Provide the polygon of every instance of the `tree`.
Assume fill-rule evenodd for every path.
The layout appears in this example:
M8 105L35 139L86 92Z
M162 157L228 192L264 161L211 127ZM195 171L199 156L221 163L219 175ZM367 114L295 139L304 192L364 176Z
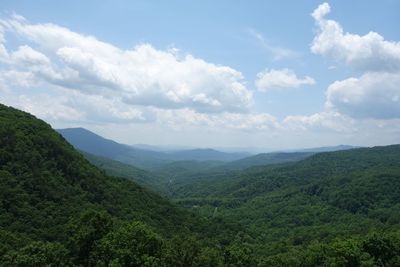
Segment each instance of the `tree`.
M75 256L76 254L76 262L85 266L95 266L96 258L95 260L96 255L93 253L95 248L98 241L103 237L111 230L112 226L112 220L110 216L105 212L101 212L93 210L85 210L80 216L77 220L75 219L70 222L68 227L70 234L70 240L69 245L70 249Z
M40 242L33 242L26 246L16 251L12 251L5 255L0 262L1 266L31 267L43 266L54 267L71 266L70 260L68 256L68 251L62 244L58 243L43 242L39 241Z
M97 260L96 265L113 266L149 266L159 266L160 264L161 254L163 242L161 238L156 234L146 225L140 222L132 222L134 223L126 224L107 234L99 243L97 247Z

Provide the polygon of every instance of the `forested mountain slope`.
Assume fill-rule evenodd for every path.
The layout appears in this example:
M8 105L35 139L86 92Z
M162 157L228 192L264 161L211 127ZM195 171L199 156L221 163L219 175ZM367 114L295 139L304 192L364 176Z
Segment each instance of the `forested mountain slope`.
M114 141L102 137L90 131L83 128L69 128L65 129L58 129L57 131L62 134L65 139L77 149L99 156L105 157L116 160L142 168L149 169L160 166L171 161L164 153L160 152L135 148L130 146L118 143Z
M157 192L164 193L166 190L165 186L166 184L166 178L136 167L132 165L124 163L104 157L98 156L82 151L80 151L85 158L91 163L101 169L105 171L107 175L119 177L123 177L133 181L144 187Z
M268 165L299 161L306 158L316 153L312 152L275 152L273 153L263 153L241 159L227 163L218 169L233 170L242 170L251 167L255 166Z
M259 253L275 254L288 252L292 248L303 247L316 241L331 242L337 237L361 236L373 231L396 231L400 224L400 145L382 147L365 148L343 151L317 154L299 162L273 166L258 167L228 176L222 175L200 179L175 191L174 197L180 205L191 208L204 216L219 217L229 220L239 222L247 227L253 235L257 235Z
M199 256L204 247L214 252L214 246L219 238L225 241L237 231L222 223L217 224L179 209L163 198L125 179L108 176L92 165L61 136L48 125L29 114L0 104L0 260L0 266L61 266L65 265L92 266L105 266L114 262L114 266L140 266L147 262L145 266L178 266L187 262L192 263L198 256L192 255L181 259L178 253L191 253L191 249L183 248L190 237ZM199 242L203 242L202 247L196 246ZM171 239L180 241L162 241Z
M176 202L196 212L192 213L178 208L165 199L126 179L109 176L91 164L47 124L24 112L0 104L0 266L220 266L400 266L400 183L400 146L392 146L317 154L299 162L251 168L242 172L220 173L198 178L189 185L185 183L174 195ZM130 170L142 175L139 169Z

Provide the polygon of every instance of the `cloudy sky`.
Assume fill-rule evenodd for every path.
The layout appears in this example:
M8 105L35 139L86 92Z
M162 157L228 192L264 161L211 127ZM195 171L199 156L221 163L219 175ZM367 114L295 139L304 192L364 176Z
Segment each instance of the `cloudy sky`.
M367 146L400 143L400 21L400 1L389 0L353 1L231 1L227 0L185 1L181 0L161 1L144 0L140 1L30 1L2 0L0 6L0 102L30 112L49 123L55 128L84 127L109 138L129 144L179 145L201 147L254 147L267 150L348 144Z

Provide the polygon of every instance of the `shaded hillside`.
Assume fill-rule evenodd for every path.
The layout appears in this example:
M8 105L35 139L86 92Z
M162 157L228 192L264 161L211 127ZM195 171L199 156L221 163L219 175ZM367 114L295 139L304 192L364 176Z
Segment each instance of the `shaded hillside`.
M152 190L159 192L165 192L166 177L165 179L160 176L145 170L140 169L132 165L123 163L121 162L104 157L98 156L85 152L81 151L84 157L91 163L101 169L105 171L107 175L119 177L123 177L133 181L140 185Z
M59 134L48 125L29 114L0 104L0 260L0 266L104 266L110 264L120 266L122 260L128 262L123 266L140 266L147 262L147 266L176 266L181 264L191 266L198 254L190 254L190 249L183 247L187 239L198 247L193 247L199 255L203 249L217 250L214 245L220 237L227 244L227 238L234 235L237 230L221 222L217 224L179 209L163 198L125 179L108 176L92 165ZM177 253L189 253L188 259L180 259ZM138 246L141 250L132 250Z

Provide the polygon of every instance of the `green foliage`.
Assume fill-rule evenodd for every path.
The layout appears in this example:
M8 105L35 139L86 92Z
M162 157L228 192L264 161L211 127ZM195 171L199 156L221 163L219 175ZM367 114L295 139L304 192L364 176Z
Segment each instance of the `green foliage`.
M75 255L76 261L77 263L81 263L85 266L93 265L94 251L100 239L101 239L113 228L113 224L111 216L104 212L99 212L92 210L84 210L78 219L74 219L70 221L67 227L69 233L69 237L68 246L73 255Z
M162 239L145 225L139 222L134 222L129 224L121 226L120 228L109 233L99 242L96 253L98 259L95 265L114 266L159 266L161 261L161 254L163 243Z
M24 112L0 105L0 246L0 255L5 266L9 266L14 264L24 266L30 262L36 266L47 266L58 257L61 261L59 265L72 263L84 266L96 266L99 259L98 249L101 247L112 256L112 265L121 265L128 255L142 255L141 264L156 265L160 259L158 245L163 243L158 235L167 240L173 237L194 235L207 244L216 244L221 236L229 236L231 229L222 229L211 220L201 218L191 213L180 209L158 195L124 178L110 177L92 165L78 152L47 124ZM146 225L133 225L122 228L117 226L138 220ZM147 226L157 230L157 236L146 230ZM126 240L122 238L124 232L130 234ZM149 241L153 242L151 249L147 247Z
M52 243L48 242L33 242L26 246L16 251L12 251L5 255L0 261L1 266L31 267L44 266L52 267L71 266L71 263L69 258L68 251L62 244L56 242Z
M349 266L399 266L400 260L399 254L400 244L399 245L400 237L399 232L394 232L389 234L379 233L372 233L362 238L351 238L336 240L329 244L315 243L303 249L296 249L286 253L268 257L260 261L259 266Z
M100 158L91 159L99 165L107 165L111 174L130 178L111 177L92 165L47 124L26 113L0 105L0 266L162 266L166 267L241 266L400 266L400 145L317 154L299 162L256 167L242 171L202 171L203 166L194 163L192 173L183 168L178 181L168 188L169 194L177 203L193 212L178 208L162 197L132 182L154 178L151 183L165 182L152 174Z
M160 193L165 193L167 189L165 179L161 178L160 176L124 163L104 157L98 156L81 151L81 152L88 161L99 168L105 171L107 175L126 178L135 182L142 186Z

